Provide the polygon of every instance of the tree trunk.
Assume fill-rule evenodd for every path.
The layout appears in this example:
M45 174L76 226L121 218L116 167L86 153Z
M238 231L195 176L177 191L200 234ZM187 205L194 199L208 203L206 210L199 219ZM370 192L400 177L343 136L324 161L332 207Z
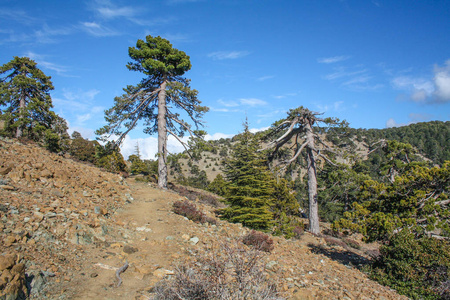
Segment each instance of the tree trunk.
M306 130L307 152L307 165L308 183L309 205L309 231L314 234L320 234L319 218L318 211L317 179L315 160L313 151L314 147L314 138L312 129L310 124L305 124Z
M161 91L159 92L158 99L158 187L165 189L167 188L167 140L166 115L166 89L167 81L164 81L160 87Z
M22 94L20 99L19 106L19 118L18 123L19 123L16 129L16 138L20 138L21 137L23 133L22 128L23 125L21 121L22 121L25 107L25 96L23 95Z

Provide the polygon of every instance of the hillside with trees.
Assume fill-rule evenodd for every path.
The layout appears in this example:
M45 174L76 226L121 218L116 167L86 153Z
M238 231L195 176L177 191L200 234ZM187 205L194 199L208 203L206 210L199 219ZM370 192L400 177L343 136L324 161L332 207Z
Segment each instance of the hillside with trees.
M215 215L221 219L252 230L249 237L242 240L245 245L264 244L265 251L273 250L268 234L286 239L300 239L305 230L313 237L322 237L331 243L360 247L355 237L362 238L362 242L378 242L379 252L367 258L365 272L372 278L410 297L420 299L448 299L450 295L450 199L450 122L434 121L387 129L352 129L347 122L321 115L302 106L290 109L285 118L275 121L267 131L251 134L246 120L242 132L230 139L205 141L206 131L200 129L203 116L208 110L197 97L198 91L190 88L190 80L183 76L191 67L190 58L184 52L174 48L167 39L149 36L129 48L128 54L133 61L126 65L129 70L142 73L144 77L138 84L124 87L124 94L115 98L113 107L105 111L106 125L96 131L100 142L87 140L78 131L68 135L66 121L54 112L50 91L54 89L50 77L44 74L33 60L26 57L15 57L0 68L0 134L5 138L4 149L15 143L12 138L24 143L36 144L56 154L52 159L57 162L69 158L122 176L135 175L136 180L155 183L164 192L169 188L197 199L214 199ZM54 175L67 179L68 175L48 170L34 159L33 166L24 161L20 166L2 162L2 191L15 191L16 187L8 185L11 181L21 188L52 182L51 188L65 187L53 195L62 198L70 194L63 182L52 183ZM129 132L136 128L142 124L144 133L158 135L157 161L142 159L138 144L134 154L125 159L120 152L120 146ZM191 202L174 204L174 211L189 219L214 225L214 220L199 212ZM171 134L187 149L182 153L169 155L166 141ZM95 193L106 197L115 193L96 188ZM96 207L95 214L106 215L101 207ZM91 196L80 188L77 195ZM92 221L89 225L97 229L100 225ZM60 204L55 201L50 205L56 209ZM182 139L187 133L190 137L186 143ZM316 248L317 253L325 253L324 249ZM213 196L199 190L218 194ZM17 237L11 237L12 245ZM190 190L179 185L195 188ZM89 213L79 211L86 217ZM83 184L89 185L87 178Z

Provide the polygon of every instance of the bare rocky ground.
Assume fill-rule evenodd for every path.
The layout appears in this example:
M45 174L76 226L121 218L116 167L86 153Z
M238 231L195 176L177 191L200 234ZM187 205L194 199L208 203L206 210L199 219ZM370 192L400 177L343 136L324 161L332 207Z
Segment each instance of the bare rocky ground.
M151 299L154 284L164 278L171 277L177 265L181 265L213 248L220 248L223 242L237 240L249 232L247 228L219 220L217 225L195 223L170 211L174 201L186 199L175 192L160 190L148 184L136 182L133 178L126 179L48 152L33 145L23 145L13 140L2 139L0 145L0 299L20 299L26 296L32 299ZM340 246L328 246L325 240L305 233L298 241L274 237L274 250L263 258L267 276L279 282L279 289L287 299L407 299L395 292L370 280L357 267L368 258L360 251L347 249ZM129 263L128 269L120 275L124 283L117 287L116 270ZM197 207L213 218L213 208L198 202Z

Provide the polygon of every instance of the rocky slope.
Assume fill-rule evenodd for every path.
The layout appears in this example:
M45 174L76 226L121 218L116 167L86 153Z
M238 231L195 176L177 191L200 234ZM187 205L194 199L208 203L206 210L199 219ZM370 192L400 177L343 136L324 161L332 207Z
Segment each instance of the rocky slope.
M0 140L0 252L0 299L19 299L29 294L30 299L151 299L154 285L163 278L171 277L177 266L216 250L220 251L222 243L233 242L249 232L247 228L219 220L216 225L198 224L172 212L172 202L186 198L174 192L160 190L147 184L123 178L45 151L32 145L22 145L12 140ZM370 280L357 267L367 257L361 252L349 250L340 246L329 246L325 240L305 233L298 241L274 237L274 250L262 258L266 275L278 282L278 288L284 297L290 299L400 299L404 298L393 291ZM123 283L118 288L115 272L127 262L130 266L121 276ZM214 218L213 207L197 202L197 206L209 216Z

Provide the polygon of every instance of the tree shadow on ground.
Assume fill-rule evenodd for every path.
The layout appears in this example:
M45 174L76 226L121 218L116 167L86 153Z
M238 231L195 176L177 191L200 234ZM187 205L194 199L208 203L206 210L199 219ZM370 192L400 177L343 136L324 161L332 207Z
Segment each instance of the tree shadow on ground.
M308 248L309 247L313 253L325 255L331 259L340 263L348 267L354 267L360 270L366 265L370 264L370 259L360 255L347 249L343 249L342 247L337 248L332 246L317 245L313 244L308 244Z

